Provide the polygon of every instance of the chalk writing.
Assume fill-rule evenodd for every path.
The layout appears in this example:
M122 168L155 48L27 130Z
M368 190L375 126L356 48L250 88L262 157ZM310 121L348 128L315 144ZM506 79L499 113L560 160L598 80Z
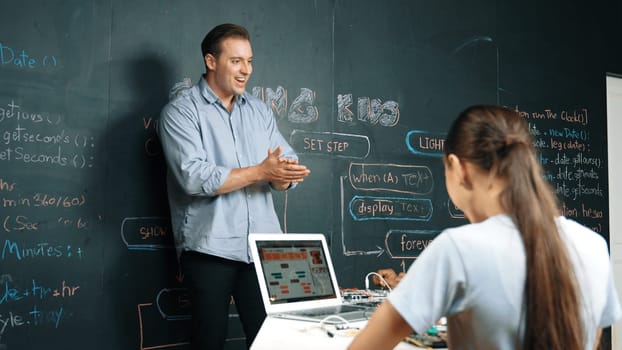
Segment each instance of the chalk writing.
M66 210L85 206L87 203L87 198L85 194L64 194L36 192L32 194L27 194L19 191L18 183L0 179L0 208L10 209L16 213L12 215L0 215L0 224L3 231L8 232L19 232L38 231L42 229L50 229L55 223L63 227L69 227L81 230L87 229L89 226L88 220L83 217L70 217L66 214ZM50 215L49 209L57 209L65 214L62 216ZM47 215L45 218L35 217L43 214ZM35 216L35 210L40 211L41 214ZM28 215L22 212L28 208Z
M279 86L274 90L268 87L252 87L252 94L263 101L269 106L270 106L274 113L279 119L285 117L288 111L287 90L282 87L283 86Z
M261 87L252 87L252 95L264 101L273 111L278 120L287 116L288 121L295 123L310 123L319 119L319 113L316 104L316 99L314 90L304 87L300 89L300 93L293 101L288 110L288 97L287 90L280 86L275 89Z
M385 236L385 244L387 252L392 258L401 259L416 259L423 251L440 232L436 230L389 230Z
M0 161L9 162L14 162L44 167L50 165L62 167L72 167L78 169L92 168L95 163L95 159L92 152L96 146L95 138L81 131L72 131L62 127L63 115L40 112L32 112L22 109L21 105L12 100L0 107L0 123L6 123L7 126L0 130L1 134L0 144L5 145L0 150Z
M434 133L418 130L410 130L406 136L406 145L409 151L415 155L426 156L440 157L443 151L446 135L441 133Z
M43 134L39 132L28 132L26 127L21 126L19 124L12 130L4 130L2 136L2 142L7 145L14 143L27 143L50 144L54 145L57 144L71 144L71 135L68 135L64 129L61 129L58 133L52 134ZM76 134L75 138L76 142L80 136Z
M590 132L585 127L589 124L590 118L588 110L584 108L555 111L551 109L533 112L516 109L528 122L529 131L534 139L533 144L538 150L538 160L544 167L544 177L553 184L553 188L562 200L562 215L598 221L604 218L605 208L594 205L590 198L604 198L605 194L600 184L605 163L601 157L592 153L591 138ZM388 164L363 164L351 163L348 176L352 188L356 190L390 191L395 190L416 194L430 194L433 188L433 175L429 170L417 169L422 170L412 183L417 185L413 188L400 188L400 174ZM390 197L354 195L345 207L353 221L378 220L391 220L417 217L417 213L425 220L426 209L431 214L433 209L431 203L427 206L418 205L413 207L421 211L409 212L410 216L400 210L399 202ZM392 258L414 258L427 246L437 232L431 234L427 231L412 232L395 229L387 234L385 247ZM411 129L405 136L406 148L413 154L420 156L438 157L442 155L446 134ZM346 122L352 121L355 117L350 108L352 101L352 95L338 95L341 121ZM464 213L447 198L447 208L450 219L464 220ZM351 255L364 250L349 250L344 247L344 254ZM588 225L596 230L601 229L602 225L598 222ZM421 232L429 236L420 236Z
M582 202L581 207L581 215L586 218L599 219L603 219L604 217L604 211L600 209L587 207Z
M191 304L189 290L185 288L166 288L168 289L163 289L157 294L156 301L157 308L164 319L171 320L186 320L191 319L191 312L190 308Z
M163 217L131 217L124 218L121 224L121 237L128 250L140 250L153 251L163 249L169 249L173 248L173 243L172 230L169 218Z
M371 148L369 138L365 136L340 133L326 132L315 132L299 130L294 130L290 136L290 145L299 153L322 155L341 158L364 158L368 156Z
M34 124L42 124L57 125L61 123L63 115L44 112L39 112L23 111L20 105L16 104L14 100L10 100L12 101L2 105L0 105L0 123L10 120L28 122Z
M352 240L356 241L356 237L351 237L350 231L345 230L346 223L348 223L345 219L350 211L350 204L346 202L346 196L349 202L351 202L344 192L351 187L346 186L346 176L342 176L339 178L340 188L340 203L342 224L341 226L342 250L343 256L370 255L374 255L377 257L381 256L385 250L378 245L370 249L365 249L353 248L350 246L348 241Z
M41 229L52 229L52 224L56 223L63 227L72 228L79 230L85 230L89 228L89 221L83 217L71 218L62 216L55 219L49 220L49 218L41 219L32 219L28 216L24 215L7 215L3 217L0 215L0 221L2 225L2 230L8 233L13 232L30 232L38 231Z
M142 119L143 128L147 133L144 144L144 148L145 152L148 157L156 157L161 155L162 153L161 145L158 138L156 133L158 128L159 120L151 116L144 116Z
M432 215L432 202L428 199L420 199L395 197L354 196L350 202L349 207L351 216L355 221L366 220L405 220L428 221Z
M0 192L4 191L7 192L12 192L15 188L16 183L14 182L7 181L2 178L0 178Z
M318 110L315 104L315 93L312 89L301 88L301 92L299 96L295 98L290 108L288 116L288 121L295 123L310 123L318 120L319 115Z
M604 198L605 193L599 182L603 177L604 161L600 156L593 154L590 143L591 137L590 132L585 128L591 120L589 112L587 108L572 109L556 111L552 109L546 109L534 112L521 110L516 106L515 108L528 122L530 132L534 139L533 145L540 151L538 159L545 169L544 178L552 184L555 191L562 202L562 214L571 217L599 221L603 219L604 207L588 207L585 202L595 203L604 203L599 200L592 202L592 198ZM597 230L602 229L600 223L591 224L582 222ZM555 122L553 126L549 121Z
M10 215L3 218L2 225L3 230L7 232L18 231L35 231L39 230L39 223L31 220L26 216L22 215L10 216Z
M62 299L75 296L79 292L80 286L78 285L71 284L64 280L61 281L58 286L42 286L36 279L32 279L30 285L25 288L21 288L9 282L4 282L0 288L0 304L13 302L24 301L31 299L43 300L49 298L54 299L58 298Z
M43 67L54 67L58 65L58 59L53 55L35 56L29 53L23 48L20 53L19 49L16 50L11 47L0 42L0 67L9 66L19 68L35 69Z
M57 165L65 167L71 164L70 156L63 154L60 146L50 152L42 153L26 151L23 147L7 148L3 150L0 150L0 160L5 161L16 161L26 163L39 164Z
M17 162L25 164L45 166L43 165L51 165L63 167L72 167L77 169L92 168L95 160L93 155L78 154L65 152L60 145L48 151L30 151L21 146L15 147L8 147L0 150L0 161L13 162Z
M385 127L392 127L398 124L400 116L399 104L395 101L389 101L383 102L378 98L371 99L368 97L358 97L357 104L357 121L374 125L378 124ZM354 114L351 110L351 106L353 102L352 94L339 94L337 97L337 121L351 124L355 123Z
M148 157L154 157L158 156L162 154L162 150L161 145L158 138L154 135L149 137L145 140L144 146L145 152L146 153Z
M139 349L143 350L158 349L177 348L181 346L190 344L188 337L185 333L179 333L175 339L170 339L171 334L164 332L158 332L159 329L166 330L170 329L168 322L173 321L181 327L188 329L190 321L182 318L176 319L169 319L163 316L160 310L155 308L153 303L142 303L137 305L139 326L139 334L140 344ZM165 339L161 339L162 333L166 333Z
M251 89L252 95L262 100L271 108L277 119L287 118L288 121L294 123L303 123L308 124L316 121L320 118L317 106L316 95L314 90L309 88L302 87L299 94L288 108L288 90L279 85L275 90L267 87L256 86ZM337 121L349 124L361 123L375 125L379 125L385 127L394 127L399 123L400 115L400 111L398 102L390 100L384 102L380 99L363 96L357 98L356 107L356 118L352 109L353 99L352 94L337 94Z
M86 198L84 194L70 195L54 195L47 193L36 193L28 197L22 197L14 199L3 197L0 205L5 208L12 207L48 207L67 208L83 206L86 202Z
M86 219L82 217L72 218L63 217L59 217L57 220L58 223L66 227L71 227L80 230L89 228L89 221Z
M355 163L351 163L349 168L348 177L353 188L360 190L383 190L403 193L418 194L427 194L431 193L434 185L434 181L432 173L428 167L424 166L389 164Z
M24 313L10 311L0 314L0 340L7 330L24 326L41 326L50 325L55 328L59 328L62 319L64 315L64 311L63 307L48 309L41 309L35 304L30 310Z
M41 242L28 245L21 245L17 242L5 238L2 248L0 259L5 261L11 257L19 261L27 259L40 259L45 258L68 259L77 259L79 260L83 258L83 249L80 247L76 247L69 245L57 244L53 244L46 242Z
M155 119L151 116L144 116L142 119L144 129L147 130L154 130L154 131L158 129L159 119Z
M516 105L514 108L522 117L526 119L539 120L560 120L569 123L573 123L583 125L587 125L589 121L588 115L588 111L585 107L578 110L574 110L570 111L566 110L562 110L561 112L556 112L550 109L545 109L542 111L529 112L521 110Z

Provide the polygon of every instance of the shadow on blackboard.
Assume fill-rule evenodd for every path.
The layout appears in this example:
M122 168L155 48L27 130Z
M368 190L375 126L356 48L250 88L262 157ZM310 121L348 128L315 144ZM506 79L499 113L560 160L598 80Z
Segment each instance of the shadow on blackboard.
M104 258L104 287L109 329L105 333L118 339L105 338L118 348L148 349L153 348L184 348L183 344L188 342L188 320L178 320L160 305L162 295L168 295L167 291L183 289L178 271L169 219L169 213L166 196L165 165L156 132L160 109L166 102L171 70L165 61L159 58L155 52L143 52L135 57L112 61L110 67L110 96L109 121L105 136L107 146L102 157L106 159L106 227L103 232L120 232L104 239L106 243Z
M107 132L107 181L110 190L107 194L107 222L110 227L104 232L121 232L121 236L112 236L108 241L104 259L107 267L104 289L109 289L108 298L111 328L108 334L119 334L127 339L116 339L117 344L126 346L132 344L139 349L187 349L190 338L190 307L191 303L175 253L166 192L166 170L160 143L156 132L162 107L169 101L169 89L177 82L171 78L173 67L155 52L142 54L128 61L113 62L111 66L111 122ZM244 349L245 341L234 306L232 304L227 349L231 350Z

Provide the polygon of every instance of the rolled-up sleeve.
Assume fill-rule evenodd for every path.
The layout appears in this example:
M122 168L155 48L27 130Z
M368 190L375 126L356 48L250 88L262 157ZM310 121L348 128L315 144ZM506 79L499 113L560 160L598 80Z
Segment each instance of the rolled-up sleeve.
M215 191L221 186L229 175L231 169L215 165L207 160L202 145L201 132L198 117L186 104L172 102L168 104L161 112L159 127L159 136L168 167L178 184L186 194L196 196L213 196Z

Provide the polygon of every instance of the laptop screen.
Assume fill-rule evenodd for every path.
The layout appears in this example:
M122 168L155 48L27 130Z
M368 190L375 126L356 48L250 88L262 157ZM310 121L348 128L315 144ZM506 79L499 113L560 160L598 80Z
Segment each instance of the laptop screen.
M278 304L338 297L332 282L331 271L321 240L285 240L281 241L265 240L257 240L256 243L268 293L271 304Z

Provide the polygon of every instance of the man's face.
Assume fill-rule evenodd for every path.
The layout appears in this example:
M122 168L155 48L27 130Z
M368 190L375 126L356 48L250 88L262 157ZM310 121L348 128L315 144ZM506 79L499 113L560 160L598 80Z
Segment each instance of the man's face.
M252 49L249 41L241 38L227 38L221 42L221 51L217 58L209 53L205 57L205 62L212 75L208 81L212 89L222 101L229 101L235 96L242 94L245 90L246 84L252 72Z

